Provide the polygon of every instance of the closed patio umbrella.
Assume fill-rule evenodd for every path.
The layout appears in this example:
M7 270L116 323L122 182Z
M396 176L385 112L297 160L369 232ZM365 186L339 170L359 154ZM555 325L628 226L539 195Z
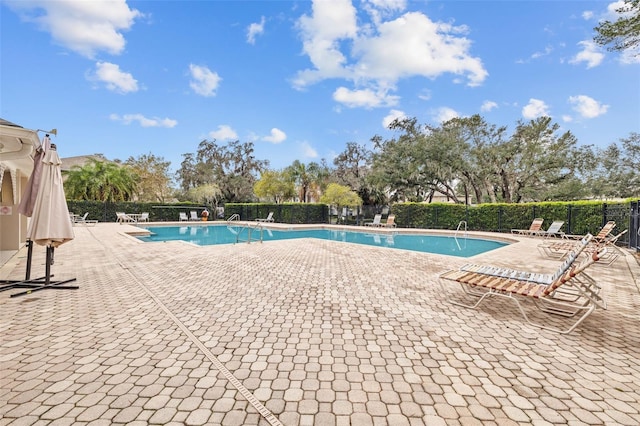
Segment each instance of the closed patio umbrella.
M51 144L43 152L39 172L40 176L34 176L36 172L36 167L32 175L33 185L37 185L37 194L26 236L29 241L46 247L45 277L21 282L13 283L12 287L28 288L30 290L10 295L13 297L48 288L69 289L77 289L77 286L60 286L76 279L55 282L51 281L51 273L50 269L53 262L54 249L71 240L75 237L69 214L64 191L60 166L61 162L55 144Z
M18 208L18 212L28 217L32 216L36 200L42 172L42 160L46 151L50 148L50 139L48 133L43 139L41 146L36 151L34 158L33 170L30 176L26 187L24 191Z
M60 167L61 162L55 145L51 144L50 148L46 150L42 159L42 166L40 181L31 221L27 229L27 238L33 241L37 244L54 248L73 239L75 235L70 219L64 191Z

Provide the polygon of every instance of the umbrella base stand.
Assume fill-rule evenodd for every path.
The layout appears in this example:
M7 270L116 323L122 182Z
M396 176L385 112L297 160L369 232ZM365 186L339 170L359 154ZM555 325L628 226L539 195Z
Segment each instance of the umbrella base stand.
M52 281L51 266L53 259L54 248L49 246L46 249L46 255L45 276L34 279L30 279L32 257L33 241L27 241L28 247L27 264L25 280L0 280L0 292L7 290L21 288L27 290L13 294L9 297L15 297L32 293L38 291L48 289L77 289L80 287L73 285L63 285L77 280L76 278L60 281Z

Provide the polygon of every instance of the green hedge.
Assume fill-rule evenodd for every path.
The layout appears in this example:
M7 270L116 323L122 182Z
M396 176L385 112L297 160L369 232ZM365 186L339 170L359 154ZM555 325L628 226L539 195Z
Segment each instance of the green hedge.
M229 218L234 214L238 214L241 220L253 220L267 217L270 212L274 213L273 217L275 222L294 224L325 223L329 223L329 209L327 205L314 203L284 203L280 204L260 203L227 203L225 206L225 218Z
M483 204L471 206L441 203L400 203L392 206L392 213L396 215L396 222L400 227L456 230L461 221L466 221L468 230L508 232L512 229L528 229L533 219L539 217L544 219L543 229L547 228L555 220L565 221L562 231L569 234L583 235L588 232L595 233L609 220L616 221L615 234L628 229L631 200L618 202L587 201L575 202L550 202L515 204Z
M543 230L556 220L565 221L562 231L569 234L582 235L590 232L595 234L608 220L616 220L615 234L628 229L630 216L630 203L636 199L617 202L588 201L574 202L550 202L515 204L507 204L501 203L470 206L442 203L399 203L392 206L391 213L396 215L396 222L399 227L410 228L441 229L455 230L462 220L466 222L468 230L503 232L508 232L512 229L528 229L533 219L539 217L544 219ZM238 214L242 220L253 220L267 217L269 212L273 212L275 222L295 224L321 224L330 223L329 209L328 205L313 203L285 203L281 204L259 203L229 203L225 205L224 219L228 218L234 214ZM196 211L199 217L205 206L189 203L179 203L168 205L132 202L110 203L68 200L69 211L82 215L88 211L88 219L110 222L116 222L116 211L131 213L149 212L151 221L178 221L180 212ZM357 223L362 223L365 218L360 216ZM208 220L213 220L216 214L211 214ZM621 239L628 242L628 234ZM213 207L208 207L209 212L213 212Z
M156 203L125 202L111 203L106 203L95 201L71 200L67 200L67 204L70 212L80 215L88 212L88 219L97 220L101 222L116 222L116 212L122 212L136 214L138 213L149 212L150 221L179 221L179 212L185 212L188 216L191 211L196 211L199 217L204 207L202 204L184 203L177 203L169 205L160 205ZM213 214L209 215L209 220L213 220ZM208 208L210 214L213 209Z

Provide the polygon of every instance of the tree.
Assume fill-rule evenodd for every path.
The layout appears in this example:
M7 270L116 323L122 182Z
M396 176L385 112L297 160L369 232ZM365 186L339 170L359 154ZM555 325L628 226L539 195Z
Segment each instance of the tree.
M260 198L266 198L271 199L276 203L280 203L295 196L295 189L294 184L289 174L283 171L268 171L263 172L260 178L254 185L254 193Z
M189 189L206 184L215 184L222 192L222 198L228 202L238 202L251 201L254 197L253 186L257 180L257 175L267 168L269 161L255 159L253 142L241 143L237 141L230 142L226 145L218 145L215 140L204 140L199 144L197 154L183 154L184 159L177 174L181 189L187 193Z
M636 50L640 45L640 0L625 0L624 3L615 11L620 15L616 21L612 22L608 20L602 22L594 29L597 33L593 40L598 44L604 46L610 45L607 50L614 51ZM636 51L635 56L639 55Z
M348 187L334 183L330 183L321 198L319 202L334 206L339 209L341 207L356 207L362 205L362 201L358 195Z
M370 182L386 189L391 195L392 200L420 202L426 200L431 200L435 192L440 192L457 202L458 201L451 177L451 168L452 160L444 158L455 151L440 145L449 140L434 133L434 129L418 124L415 118L396 120L390 125L390 129L400 131L400 135L396 138L384 141L377 137L372 140L377 151L373 156L373 164L370 177Z
M496 157L498 148L505 143L506 127L500 127L487 123L480 115L474 115L470 117L455 118L442 124L442 129L433 129L434 133L443 133L440 137L440 146L449 151L449 158L450 166L455 169L465 198L465 203L469 204L472 193L476 203L481 203L487 201L496 202L495 165L497 161Z
M601 191L601 195L605 197L631 197L640 196L640 134L634 132L627 138L620 139L621 146L615 143L609 145L606 149L599 151L597 156L600 160L600 175L597 177L602 181Z
M575 165L568 161L576 143L576 138L569 131L557 136L560 126L556 123L552 123L550 117L540 117L527 123L519 121L516 130L507 143L502 144L498 149L496 172L499 179L499 190L503 202L539 201L546 199L545 193L550 187L558 184L575 172Z
M336 156L333 162L335 167L334 173L337 178L338 182L351 188L356 192L360 192L360 189L366 185L365 182L366 175L371 163L372 152L363 145L359 145L354 142L348 142L344 151Z
M125 164L130 167L133 173L139 178L137 190L139 201L155 201L164 203L167 197L171 194L172 190L170 186L171 180L169 173L170 161L164 161L164 157L157 157L151 153L142 155L137 158L129 157Z
M312 194L317 197L329 173L325 163L319 164L315 162L312 162L306 165L298 160L295 160L292 164L285 169L285 173L289 174L297 187L298 186L300 201L304 203L308 202L310 197Z
M131 201L136 193L138 177L133 172L129 166L116 164L117 163L92 159L88 163L82 166L75 166L66 173L65 189L66 195L69 199L82 200L90 200L106 202L125 201Z
M218 204L222 195L221 190L214 184L206 184L190 189L189 195L192 200L206 205L212 207L214 212L217 210Z

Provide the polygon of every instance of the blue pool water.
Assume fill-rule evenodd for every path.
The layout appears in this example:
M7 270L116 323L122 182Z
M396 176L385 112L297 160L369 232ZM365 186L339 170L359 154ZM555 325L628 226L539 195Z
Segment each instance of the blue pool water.
M271 230L263 229L263 241L303 238L312 238L392 248L463 257L469 257L507 245L507 243L496 241L471 238L438 236L414 234L381 233L322 229L290 230ZM238 239L242 242L247 240L247 229L241 226L213 226L189 225L187 226L170 226L144 227L152 233L150 236L137 236L140 240L150 242L181 240L199 245L208 245L231 244L236 243ZM260 238L260 230L252 230L252 242Z

